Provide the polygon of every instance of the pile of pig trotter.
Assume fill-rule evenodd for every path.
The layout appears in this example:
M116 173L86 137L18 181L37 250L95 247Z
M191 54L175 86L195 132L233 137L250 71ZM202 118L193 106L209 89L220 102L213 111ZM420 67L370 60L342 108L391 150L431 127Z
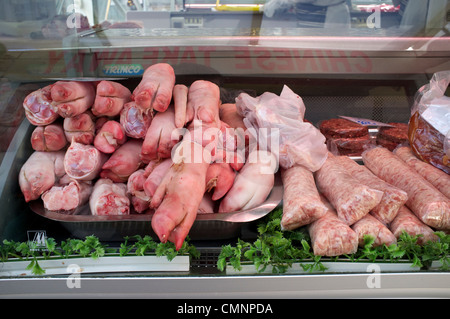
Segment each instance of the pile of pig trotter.
M325 138L316 127L304 119L305 109L302 99L285 86L280 95L267 92L255 98L241 92L234 103L221 103L220 88L213 82L198 79L189 85L177 84L174 70L168 63L157 63L146 69L139 84L132 91L118 81L58 81L29 94L23 102L27 119L35 127L31 137L33 152L20 170L19 183L26 202L41 200L46 210L75 214L80 207L88 205L91 215L152 214L151 226L161 242L172 241L179 250L199 214L236 212L257 207L265 201L273 188L276 174L280 171L284 189L282 230L291 230L304 226L308 226L315 254L331 256L355 252L365 233L374 235L377 244L393 243L403 230L413 234L423 234L423 240L434 239L433 229L450 230L449 176L412 157L407 146L390 151L382 147L374 147L365 151L362 156L365 165L360 165L348 157L331 154L326 147Z

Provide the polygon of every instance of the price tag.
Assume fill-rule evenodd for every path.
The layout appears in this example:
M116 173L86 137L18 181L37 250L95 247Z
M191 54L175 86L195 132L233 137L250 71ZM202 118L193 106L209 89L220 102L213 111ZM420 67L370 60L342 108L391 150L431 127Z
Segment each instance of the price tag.
M338 116L340 117L354 122L365 126L382 126L393 127L392 125L385 123L369 119L360 118L343 116Z

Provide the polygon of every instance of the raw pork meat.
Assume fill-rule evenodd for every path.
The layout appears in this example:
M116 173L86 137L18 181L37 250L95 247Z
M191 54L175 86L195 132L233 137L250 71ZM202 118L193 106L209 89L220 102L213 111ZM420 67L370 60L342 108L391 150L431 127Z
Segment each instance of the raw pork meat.
M185 126L186 122L186 118L187 100L188 90L189 90L187 86L181 84L177 84L176 86L175 84L173 91L173 95L175 115L175 125L177 128L181 128Z
M103 165L109 157L98 150L92 145L88 144L88 145L76 142L72 142L70 146L65 153L64 162L65 171L71 178L79 180L86 180L84 181L92 180L98 177Z
M313 173L307 169L301 166L295 165L287 169L281 169L281 175L284 189L283 198L283 212L281 222L281 228L284 230L292 230L311 223L324 215L328 209L323 203L315 183Z
M213 188L214 190L211 195L211 199L215 201L223 197L231 188L233 186L236 175L236 173L231 166L227 163L212 163L209 167L207 171L206 178L206 189L209 193Z
M100 178L95 184L93 188L92 193L89 200L89 204L92 215L97 215L101 216L110 215L130 215L130 201L127 195L127 186L123 183L115 183L109 179Z
M407 165L411 167L417 172L446 196L450 199L450 176L443 171L432 165L417 158L412 151L410 147L406 146L397 147L394 151L394 154L401 158Z
M146 69L140 82L133 92L132 97L140 109L149 110L155 110L163 113L168 107L172 98L172 94L175 83L175 74L172 66L166 63L158 63L153 65L152 65Z
M152 218L152 227L159 239L163 242L170 241L174 243L177 250L180 249L194 222L200 205L206 189L206 173L210 163L207 161L196 161L191 156L183 158L183 161L177 161L169 170L158 187L151 201L150 207L156 209L154 216ZM204 152L203 148L199 144L188 141L182 141L187 145L177 146L190 150L190 155Z
M66 138L69 142L73 141L84 144L92 144L94 140L95 134L95 124L94 117L89 111L78 115L68 118L70 117L64 119L63 125Z
M38 126L48 125L54 122L59 116L56 108L52 104L51 90L52 84L42 88L31 93L24 99L23 106L25 111L25 115L31 124Z
M145 194L144 188L144 184L147 177L144 169L139 169L131 174L128 179L127 184L127 192L131 198L131 204L137 213L141 213L149 208L150 201L150 197Z
M358 235L345 223L337 216L335 211L329 203L322 196L322 199L328 208L327 212L322 217L308 225L308 229L314 254L322 256L337 256L345 254L352 254L356 252L358 248Z
M406 204L420 220L429 226L443 230L450 229L450 200L396 155L387 149L382 147L376 147L364 152L362 156L365 165L375 174L382 179L395 186L405 191L409 195Z
M438 236L434 234L434 230L432 229L421 221L418 218L412 211L405 206L400 208L400 209L396 217L389 226L390 230L398 240L403 231L412 236L418 236L418 244L423 244L430 240L434 241L438 240Z
M101 178L108 178L115 182L126 182L129 176L138 169L139 169L142 163L140 157L141 150L142 146L142 140L130 139L125 143L118 148L103 165L100 174Z
M31 142L32 148L36 151L58 151L63 149L67 144L67 140L65 136L63 127L61 124L54 123L44 126L39 126L34 129L31 136Z
M143 187L145 194L151 199L154 195L158 187L161 183L165 175L166 175L173 163L171 159L167 157L167 159L161 161L156 164L148 174L144 182ZM146 173L149 171L146 167Z
M328 158L320 169L315 172L315 178L319 191L323 193L336 210L339 218L344 221L347 225L351 225L366 215L375 207L380 203L383 193L362 183L353 176L344 168L340 164L336 157L329 153Z
M144 163L148 163L152 160L170 158L172 149L178 142L181 138L177 132L175 124L175 113L172 108L168 108L165 112L157 112L147 131L142 145L141 158Z
M379 204L372 209L370 213L376 218L386 225L392 221L400 208L404 205L407 200L408 196L406 192L386 182L371 172L368 168L363 165L360 165L346 156L337 156L335 158L344 169L360 182L367 186L383 192L383 196Z
M120 123L114 120L109 120L101 126L94 139L94 146L100 151L104 153L110 154L117 150L119 147L127 141L127 137L125 131Z
M59 115L65 118L75 116L85 112L90 109L93 104L95 97L95 89L93 84L89 82L73 81L58 81L51 86L51 95L53 104L56 108Z
M117 82L104 80L99 82L96 89L96 95L94 103L91 109L93 114L96 116L104 116L113 117L119 115L125 104L131 101L131 94L130 90L121 84Z
M87 203L92 191L92 185L91 181L80 181L62 177L58 183L42 194L41 198L45 209L52 211L73 211Z
M37 199L46 191L52 187L65 173L64 168L64 151L50 152L44 152L34 151L21 168L19 175L19 185L26 202Z
M147 130L150 125L152 121L153 116L153 112L148 110L143 110L137 107L136 103L133 101L124 105L124 106L120 114L120 121L128 137L139 139L140 138L144 139L143 138L145 137Z
M277 164L275 156L271 152L259 150L260 151L255 151L250 154L248 160L243 167L237 174L235 179L233 185L222 200L219 207L219 213L240 211L253 208L263 203L267 198L273 188L275 179L275 173L277 168Z
M373 246L380 246L384 244L387 246L389 246L396 243L396 238L392 232L382 223L374 217L369 214L360 219L350 227L357 233L359 240L359 246L364 247L364 236L368 235L373 237L375 241L374 240Z

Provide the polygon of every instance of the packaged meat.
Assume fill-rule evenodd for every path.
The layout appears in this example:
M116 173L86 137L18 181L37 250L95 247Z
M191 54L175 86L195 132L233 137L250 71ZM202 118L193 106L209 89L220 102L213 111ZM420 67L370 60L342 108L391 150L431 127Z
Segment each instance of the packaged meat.
M421 221L431 227L444 230L450 228L450 200L419 174L411 168L395 154L387 149L382 147L375 147L362 153L362 156L365 166L369 168L372 172L385 181L405 191L409 195L406 204Z
M284 191L283 196L283 212L281 222L281 228L284 230L292 230L311 223L324 215L328 210L321 200L312 172L301 166L295 165L287 169L281 169L281 174Z
M73 141L84 144L92 144L94 140L95 136L95 119L91 112L88 111L81 114L72 117L68 117L64 119L63 124L65 135L67 140L71 142Z
M96 94L95 98L94 103L91 109L92 113L96 116L103 116L114 117L119 115L125 104L131 101L131 94L130 90L121 84L117 82L113 81L109 81L103 80L98 83L96 89Z
M37 199L46 191L52 187L61 177L65 175L64 164L64 158L65 154L64 151L46 152L35 151L31 155L20 169L19 176L19 185L26 202Z
M450 97L444 96L450 82L450 71L442 71L434 74L429 83L421 87L416 94L414 103L411 109L411 116L409 122L408 140L415 155L422 160L450 174Z
M346 138L348 137L334 138L327 138L327 147L329 151L335 155L358 156L360 156L364 150L370 147L370 145L374 144L373 140L369 134L362 136L358 137L354 137Z
M66 118L75 116L83 113L90 109L93 104L95 97L95 89L93 84L89 82L73 81L56 81L51 87L51 93L52 103L61 117Z
M335 158L344 169L360 182L370 187L383 192L383 195L380 203L373 208L369 213L386 225L390 223L396 215L401 206L402 206L406 203L408 196L406 192L388 183L380 178L363 165L361 165L346 156L336 156Z
M392 126L382 126L378 128L378 132L376 136L376 144L384 147L392 151L400 144L404 144L408 142L408 123L389 122L391 123L386 123Z
M140 109L147 110L153 110L163 112L167 109L172 99L172 94L175 83L175 73L171 65L164 63L158 63L150 66L145 70L141 80L137 87L134 90L132 94L132 98Z
M95 182L89 201L90 210L92 215L104 216L107 215L130 215L130 201L127 192L127 186L123 183L115 183L109 179L101 178Z
M397 242L396 238L389 228L374 217L372 215L368 214L358 221L351 226L351 227L355 232L358 236L359 240L359 246L364 248L364 236L368 235L374 238L373 246L380 246L384 244L388 246Z
M113 153L122 145L127 141L127 137L124 129L120 123L114 120L109 120L103 124L96 134L94 140L94 146L101 152L109 154Z
M37 126L33 131L31 137L31 145L34 151L57 151L61 150L66 146L68 142L65 135L63 127L60 123L54 123L44 126Z
M338 217L335 211L326 199L322 199L328 208L327 212L321 217L307 226L310 237L314 255L325 256L337 256L345 254L351 254L356 252L358 248L358 243L359 243L357 234L345 223Z
M412 151L410 147L406 146L397 147L394 151L394 154L401 158L407 165L411 167L441 192L449 198L450 198L450 176L441 170L432 165L417 158Z
M142 140L134 139L130 139L122 145L113 153L111 155L106 162L102 165L102 169L100 173L100 177L104 178L108 178L115 182L126 182L129 176L134 172L141 167L142 162L140 157L142 145Z
M234 180L232 187L222 199L219 208L219 213L240 211L256 207L264 202L274 186L275 176L277 168L276 157L270 152L261 150L257 150L252 152L243 167L237 174Z
M73 141L66 151L64 158L64 164L65 172L72 178L78 180L83 180L87 181L96 179L99 175L103 165L109 156L101 152L92 145L88 144L84 144Z
M133 101L125 104L120 114L120 123L123 127L127 136L131 138L144 139L146 134L147 130L151 123L153 118L153 110L144 110L137 107L136 103Z
M53 123L56 119L60 117L57 111L56 107L54 107L52 103L51 90L52 85L49 85L42 88L32 92L24 98L23 106L25 111L25 115L29 122L34 125L39 126L47 125Z
M258 143L262 148L271 152L276 156L281 167L286 168L296 165L301 165L313 172L319 169L326 159L328 151L325 142L325 138L318 129L308 122L304 122L305 107L303 100L288 87L284 86L280 96L270 92L266 92L255 98L246 93L241 93L236 100L236 107L239 113L242 117L249 134L253 134Z
M66 213L70 213L81 207L88 202L90 196L92 191L92 181L81 181L70 179L67 182L61 183L62 178L58 183L42 194L41 197L45 209L52 211L56 211Z
M369 134L368 127L343 118L334 118L330 119L324 120L319 123L319 129L322 134L328 139L341 138L351 138L368 136Z
M418 219L416 215L409 209L405 206L402 206L399 211L396 217L389 226L390 230L398 240L403 231L412 236L418 236L418 244L423 244L429 241L435 241L439 238L434 233L433 229L428 226Z
M353 176L340 164L338 159L334 155L329 154L327 159L321 168L315 172L315 176L316 184L319 190L330 202L336 210L338 217L348 225L351 225L363 217L379 204L383 196L383 192L368 186L362 183Z

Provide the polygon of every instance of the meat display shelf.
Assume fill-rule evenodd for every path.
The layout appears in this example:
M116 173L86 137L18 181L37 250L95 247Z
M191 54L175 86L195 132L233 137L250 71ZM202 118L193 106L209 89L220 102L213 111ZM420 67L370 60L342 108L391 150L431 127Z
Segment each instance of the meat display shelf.
M139 275L114 274L110 277L104 274L100 275L80 276L78 288L69 288L68 283L71 278L65 277L43 278L17 278L1 279L0 298L31 298L35 297L44 298L130 298L134 299L150 298L193 299L199 298L214 299L230 298L234 299L265 298L271 299L284 298L450 298L450 273L434 272L420 272L418 273L355 273L351 274L253 275L232 276L214 275L165 275L149 276L145 274Z

